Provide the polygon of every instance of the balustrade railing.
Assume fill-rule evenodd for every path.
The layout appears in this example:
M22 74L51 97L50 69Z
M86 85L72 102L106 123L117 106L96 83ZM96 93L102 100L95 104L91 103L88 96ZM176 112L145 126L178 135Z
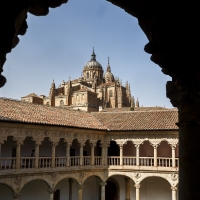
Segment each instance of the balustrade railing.
M51 157L39 157L39 158L38 162L39 160L38 164L39 163L38 167L41 168L50 168L51 167L52 159Z
M21 157L21 160L20 165L21 169L28 168L34 168L35 166L35 158L33 157Z
M158 157L157 160L157 166L168 167L172 167L172 160L173 159L169 158Z
M80 156L76 156L74 157L70 157L70 166L80 166Z
M97 166L102 165L102 157L100 156L95 156L94 159L94 165L99 165Z
M55 160L55 167L66 167L68 166L67 162L69 161L69 166L71 167L76 166L80 166L80 156L73 156L75 157L70 157L69 160L65 157L56 157ZM16 159L15 157L13 158L0 158L0 170L16 169ZM31 168L35 168L35 157L21 157L20 160L20 168L23 169ZM52 163L52 158L50 157L39 157L38 160L38 168L50 168ZM157 157L157 166L160 167L172 167L172 158L161 157ZM154 158L152 157L140 157L139 160L139 165L142 166L154 166ZM107 157L107 164L113 166L119 166L120 164L120 157L118 156L109 156L111 157ZM123 165L126 166L136 166L136 157L129 157L123 156ZM82 160L82 165L84 166L88 166L92 165L92 157L90 156L84 156ZM102 157L100 156L95 156L94 159L94 165L97 166L101 166L102 164ZM175 158L175 167L178 167L179 162L178 158Z
M13 157L9 158L0 158L0 169L3 170L15 169L16 165L16 158L11 158Z
M140 157L139 160L140 166L154 166L154 158L152 157Z
M133 166L136 165L136 157L127 157L123 156L123 165L129 165Z
M92 157L90 156L84 156L83 159L83 165L87 166L85 165L91 165L91 161Z
M55 166L58 167L63 167L67 166L67 157L56 157L55 160Z
M116 157L110 156L112 157L108 157L107 161L108 159L108 165L120 165L120 157Z

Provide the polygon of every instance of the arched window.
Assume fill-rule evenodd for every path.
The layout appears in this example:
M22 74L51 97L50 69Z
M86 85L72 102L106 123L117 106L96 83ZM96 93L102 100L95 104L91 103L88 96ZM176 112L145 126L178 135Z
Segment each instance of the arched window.
M109 97L112 97L112 90L110 90L109 93Z
M60 106L64 106L64 101L62 99L60 102Z
M89 77L89 72L87 72L87 80Z

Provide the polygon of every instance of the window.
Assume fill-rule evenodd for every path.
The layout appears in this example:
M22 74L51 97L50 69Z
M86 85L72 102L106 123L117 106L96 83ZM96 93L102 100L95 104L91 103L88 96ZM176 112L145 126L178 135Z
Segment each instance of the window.
M64 106L64 101L62 99L60 102L60 106Z
M89 77L89 72L87 72L87 80Z
M56 190L54 193L54 195L53 200L60 200L60 190Z
M112 97L112 90L110 90L109 93L109 97Z
M82 98L84 101L84 94L82 94Z

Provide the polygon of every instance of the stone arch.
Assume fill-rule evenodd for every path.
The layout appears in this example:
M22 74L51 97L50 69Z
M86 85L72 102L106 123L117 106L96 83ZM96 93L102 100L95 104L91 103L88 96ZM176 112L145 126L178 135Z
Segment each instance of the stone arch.
M84 183L89 177L94 176L98 177L102 182L104 179L104 173L99 172L95 173L97 172L92 172L88 174L85 174L84 178L82 180L83 185Z
M55 188L57 184L61 181L65 179L70 179L68 178L74 179L79 185L80 183L80 181L78 175L74 173L70 173L72 174L61 174L57 175L57 177L54 182L54 184Z
M113 176L118 175L124 176L129 178L135 183L136 183L135 178L133 176L134 173L130 172L132 173L121 172L117 171L118 172L113 172L109 173L109 175L105 181L106 181Z
M13 199L12 194L13 193L17 192L12 188L13 187L8 184L3 182L3 179L1 179L0 182L0 192L1 190L0 195L0 199L9 199L9 200ZM8 196L9 194L9 198Z
M49 177L50 176L46 176L34 177L30 177L28 176L27 178L27 176L23 178L22 179L20 186L19 193L24 187L24 186L31 182L36 180L40 180L44 182L45 184L46 182L46 185L50 188L51 188L52 182Z
M112 182L116 185L117 189L117 200L120 200L120 187L118 181L113 178L111 178L111 177L107 179L107 181L111 181Z
M149 173L147 174L141 174L141 178L138 178L140 179L136 181L138 185L139 184L143 182L142 181L148 178L153 177L157 177L165 179L170 185L172 185L172 181L170 180L170 176L168 173L168 177L166 174L156 173Z
M7 184L4 179L0 179L0 186L1 184L7 186L13 193L15 190L12 185L11 186L8 182Z

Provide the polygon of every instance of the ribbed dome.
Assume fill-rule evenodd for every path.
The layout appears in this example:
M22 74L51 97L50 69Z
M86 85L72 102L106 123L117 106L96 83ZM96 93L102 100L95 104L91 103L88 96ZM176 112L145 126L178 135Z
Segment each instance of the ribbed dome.
M88 70L92 70L90 69L95 70L102 70L102 68L101 64L97 61L96 60L96 56L94 52L94 51L93 49L93 54L91 56L91 60L87 62L85 66L84 67L83 71Z
M114 81L114 77L112 73L111 72L111 68L109 63L109 59L108 62L107 71L104 75L104 78L107 84L107 82L113 82Z

